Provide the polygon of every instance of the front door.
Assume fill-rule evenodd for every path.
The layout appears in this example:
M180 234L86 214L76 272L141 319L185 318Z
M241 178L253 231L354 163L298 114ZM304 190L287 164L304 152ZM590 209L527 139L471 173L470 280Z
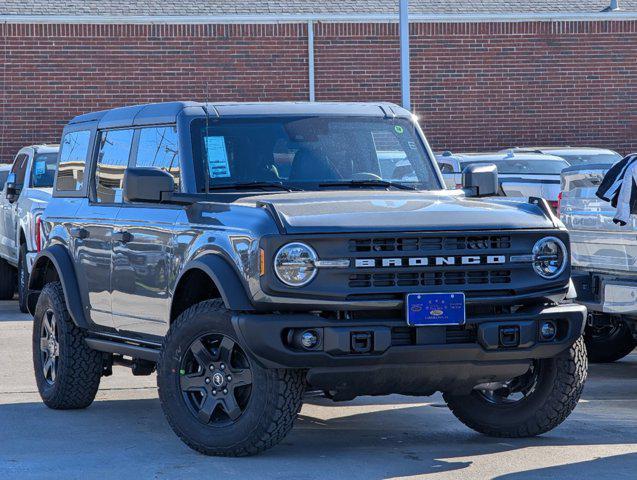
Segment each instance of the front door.
M10 203L6 196L7 190L7 185L5 184L1 200L2 204L2 230L0 233L0 252L5 256L16 260L18 255L17 234L17 225L18 221L17 214L18 203L17 198ZM25 154L18 154L12 167L9 177L14 181L15 185L21 189L24 184L29 155Z
M164 335L167 331L170 316L171 300L169 288L175 280L171 265L173 242L173 228L182 209L178 207L134 204L123 206L119 213L115 227L115 236L113 244L112 299L113 322L118 330L160 336Z

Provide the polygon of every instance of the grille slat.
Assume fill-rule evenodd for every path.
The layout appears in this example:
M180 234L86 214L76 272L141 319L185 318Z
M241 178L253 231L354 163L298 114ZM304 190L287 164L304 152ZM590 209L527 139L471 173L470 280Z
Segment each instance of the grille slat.
M350 275L349 280L349 288L355 288L385 287L408 286L446 286L480 284L507 284L511 282L511 270L471 270L469 271L428 271L417 273L376 273L354 274Z
M349 252L390 252L397 251L401 252L432 251L451 250L449 251L464 250L476 251L483 250L496 250L507 249L511 247L511 237L507 235L480 235L476 236L454 236L400 237L387 237L356 239L350 239L348 243Z

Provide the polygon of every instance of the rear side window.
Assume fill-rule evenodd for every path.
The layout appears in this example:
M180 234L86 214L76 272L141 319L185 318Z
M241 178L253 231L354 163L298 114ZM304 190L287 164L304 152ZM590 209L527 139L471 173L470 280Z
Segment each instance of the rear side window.
M128 165L134 132L131 128L130 130L120 130L104 131L101 133L99 149L95 173L95 200L99 203L118 203L122 202L122 189L124 174Z
M140 130L135 166L140 167L157 167L171 174L175 181L175 187L179 188L180 174L177 131L175 126L144 128Z
M87 130L67 133L62 140L57 177L56 191L81 191L84 184L84 173L91 132Z

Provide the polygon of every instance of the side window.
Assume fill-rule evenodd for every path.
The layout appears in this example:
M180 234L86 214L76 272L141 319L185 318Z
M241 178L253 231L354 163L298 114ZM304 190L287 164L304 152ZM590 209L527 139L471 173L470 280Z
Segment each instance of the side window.
M84 183L84 173L91 132L87 130L67 133L62 140L57 176L56 191L81 191Z
M135 166L140 167L157 167L169 173L174 177L176 190L179 187L180 171L177 132L175 126L167 126L169 127L144 128L140 130Z
M125 170L128 165L134 130L114 130L101 132L98 156L95 173L95 200L99 203L118 203L122 202L122 187Z
M451 165L446 163L439 163L439 168L440 166L441 173L446 174L450 174L454 173Z
M24 154L19 154L16 158L12 167L11 172L15 174L16 178L15 179L15 184L20 185L24 184L26 169L28 161L28 155Z

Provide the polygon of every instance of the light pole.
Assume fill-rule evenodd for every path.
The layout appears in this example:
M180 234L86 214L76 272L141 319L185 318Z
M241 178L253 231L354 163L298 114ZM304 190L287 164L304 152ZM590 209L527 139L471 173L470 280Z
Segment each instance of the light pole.
M408 16L409 0L400 0L399 5L399 24L400 46L401 81L402 106L408 110L411 110L410 93L410 70L409 47L409 20Z

